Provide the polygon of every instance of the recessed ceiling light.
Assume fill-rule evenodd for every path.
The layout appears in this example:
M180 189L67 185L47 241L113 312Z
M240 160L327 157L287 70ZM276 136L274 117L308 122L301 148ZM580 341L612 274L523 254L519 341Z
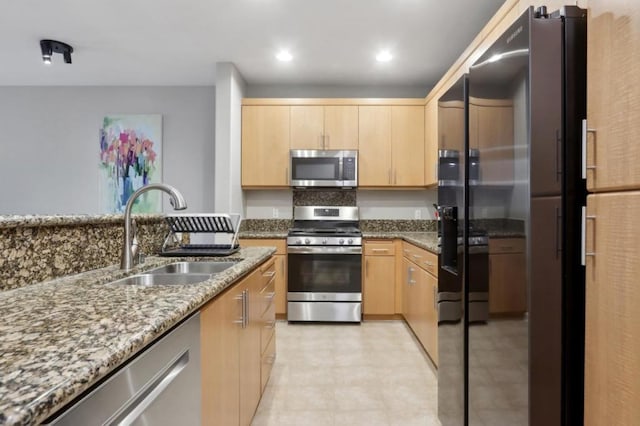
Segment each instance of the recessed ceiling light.
M376 60L379 62L389 62L393 58L391 54L388 50L382 50L384 51L380 51L376 56Z
M276 58L281 61L286 62L288 62L292 60L292 56L287 50L283 50L276 54Z

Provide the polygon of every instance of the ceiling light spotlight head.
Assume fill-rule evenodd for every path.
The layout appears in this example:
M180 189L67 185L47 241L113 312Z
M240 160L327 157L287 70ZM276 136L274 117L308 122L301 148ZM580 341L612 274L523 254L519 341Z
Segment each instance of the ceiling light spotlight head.
M69 45L65 43L53 40L44 39L39 41L40 43L43 63L49 65L52 63L51 58L53 53L58 53L63 54L64 62L70 64L72 63L71 54L73 52L73 48Z
M384 51L380 51L376 56L376 60L379 62L390 62L393 57L389 51L387 50L382 50Z
M290 62L292 59L292 55L286 50L282 50L276 54L276 58L280 61L285 62Z

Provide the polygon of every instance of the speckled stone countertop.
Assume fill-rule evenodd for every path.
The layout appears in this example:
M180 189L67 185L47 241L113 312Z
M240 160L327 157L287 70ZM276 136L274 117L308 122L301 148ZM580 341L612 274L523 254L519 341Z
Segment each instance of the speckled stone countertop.
M112 214L90 215L0 215L0 228L30 227L45 226L60 226L69 225L96 224L123 223L123 214ZM145 223L145 221L157 221L165 216L161 214L135 214L131 216L139 223Z
M287 238L288 231L242 231L238 234L240 239L283 239Z
M213 260L239 260L239 263L201 284L157 286L150 287L107 284L117 279L170 263L185 260L212 260L203 258L196 259L152 257L129 273L121 272L116 265L7 291L0 292L0 304L3 308L0 323L0 425L29 425L41 422L142 349L162 334L275 253L275 248L251 247L242 249L232 256Z
M427 250L437 254L440 252L437 239L438 239L436 232L363 232L363 238L368 239L401 239L410 243L416 246Z

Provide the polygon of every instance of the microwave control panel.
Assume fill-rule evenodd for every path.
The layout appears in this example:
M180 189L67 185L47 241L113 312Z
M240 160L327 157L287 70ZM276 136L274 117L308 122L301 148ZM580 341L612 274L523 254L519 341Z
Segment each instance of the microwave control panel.
M343 160L343 180L356 180L356 159L353 157L345 157Z

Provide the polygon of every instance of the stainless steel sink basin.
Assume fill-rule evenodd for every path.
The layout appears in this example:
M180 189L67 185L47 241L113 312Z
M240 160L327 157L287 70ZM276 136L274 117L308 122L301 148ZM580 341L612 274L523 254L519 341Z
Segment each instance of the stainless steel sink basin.
M156 286L181 285L187 285L200 283L206 281L211 278L211 274L180 274L158 273L150 274L146 273L132 276L112 282L111 284L122 285Z
M219 262L204 261L200 262L179 262L170 264L147 272L149 274L217 274L237 264L239 261L221 261Z

